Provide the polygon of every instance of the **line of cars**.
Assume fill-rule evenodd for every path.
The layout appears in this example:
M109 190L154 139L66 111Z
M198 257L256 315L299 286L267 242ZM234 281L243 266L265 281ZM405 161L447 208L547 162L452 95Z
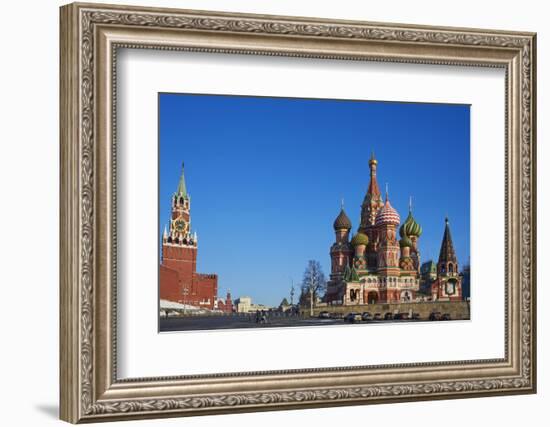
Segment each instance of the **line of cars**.
M420 320L420 313L412 313L412 316L408 313L397 313L387 312L383 315L380 313L371 314L370 312L351 312L344 315L341 313L336 313L325 311L321 311L317 317L321 319L338 319L343 318L344 322L349 323L358 323L372 321L379 321L386 320L384 321L407 320ZM432 321L439 320L451 320L451 315L448 313L432 312L427 319Z

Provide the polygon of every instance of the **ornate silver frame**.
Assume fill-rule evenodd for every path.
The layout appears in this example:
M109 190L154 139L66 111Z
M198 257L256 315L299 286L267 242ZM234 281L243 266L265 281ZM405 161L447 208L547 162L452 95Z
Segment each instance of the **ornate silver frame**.
M535 34L514 32L345 21L91 4L73 4L61 7L61 31L60 130L61 140L60 265L60 348L61 419L74 423L83 422L269 410L527 393L536 392L536 255ZM501 67L506 70L506 186L506 258L505 357L501 359L242 373L163 378L116 379L116 220L115 151L116 53L118 47L144 48L339 59Z

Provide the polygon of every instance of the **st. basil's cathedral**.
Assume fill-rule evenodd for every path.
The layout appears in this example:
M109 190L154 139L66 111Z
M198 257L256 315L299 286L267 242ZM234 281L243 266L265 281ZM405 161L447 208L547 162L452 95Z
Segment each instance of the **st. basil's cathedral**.
M396 209L392 207L387 190L383 200L377 181L377 162L373 154L369 160L370 178L368 189L361 206L360 224L357 233L350 239L352 224L343 207L333 224L336 236L335 243L330 247L331 267L330 279L327 285L326 302L330 304L357 305L379 303L416 302L420 286L420 259L419 240L422 233L422 228L413 217L410 203L408 216L400 227L400 217ZM461 285L462 277L459 273L457 260L452 241L448 219L446 217L444 234L437 269L437 277L431 286L431 301L462 301L462 292ZM398 231L400 239L396 239Z

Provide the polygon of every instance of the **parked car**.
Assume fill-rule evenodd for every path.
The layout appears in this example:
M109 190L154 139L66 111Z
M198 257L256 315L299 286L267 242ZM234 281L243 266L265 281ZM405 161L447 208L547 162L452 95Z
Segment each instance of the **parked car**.
M442 316L440 312L431 312L429 316L429 320L432 321L440 321Z
M344 321L350 323L357 323L362 321L362 317L360 313L350 312L344 317Z
M384 320L392 320L393 318L393 314L390 312L386 312L384 316Z
M373 320L381 320L382 318L381 313L375 313L373 317Z
M342 319L344 317L343 314L344 313L335 312L331 312L329 316L332 319Z
M367 312L363 312L362 316L362 320L365 321L372 320L372 316L371 313Z
M321 319L329 319L331 317L329 312L327 311L322 311L318 314L318 318Z
M412 316L412 320L420 320L420 314L418 313L413 313Z
M409 320L409 313L402 313L401 315L401 319L404 320Z
M403 318L403 314L401 313L395 313L393 316L393 320L401 320Z
M451 320L451 315L449 313L445 313L442 315L440 320Z

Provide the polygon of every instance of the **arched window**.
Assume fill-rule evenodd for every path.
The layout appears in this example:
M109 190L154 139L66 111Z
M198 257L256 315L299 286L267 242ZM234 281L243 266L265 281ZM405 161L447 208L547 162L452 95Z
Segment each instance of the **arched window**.
M453 271L453 264L451 263L450 262L448 266L448 270L451 274Z

